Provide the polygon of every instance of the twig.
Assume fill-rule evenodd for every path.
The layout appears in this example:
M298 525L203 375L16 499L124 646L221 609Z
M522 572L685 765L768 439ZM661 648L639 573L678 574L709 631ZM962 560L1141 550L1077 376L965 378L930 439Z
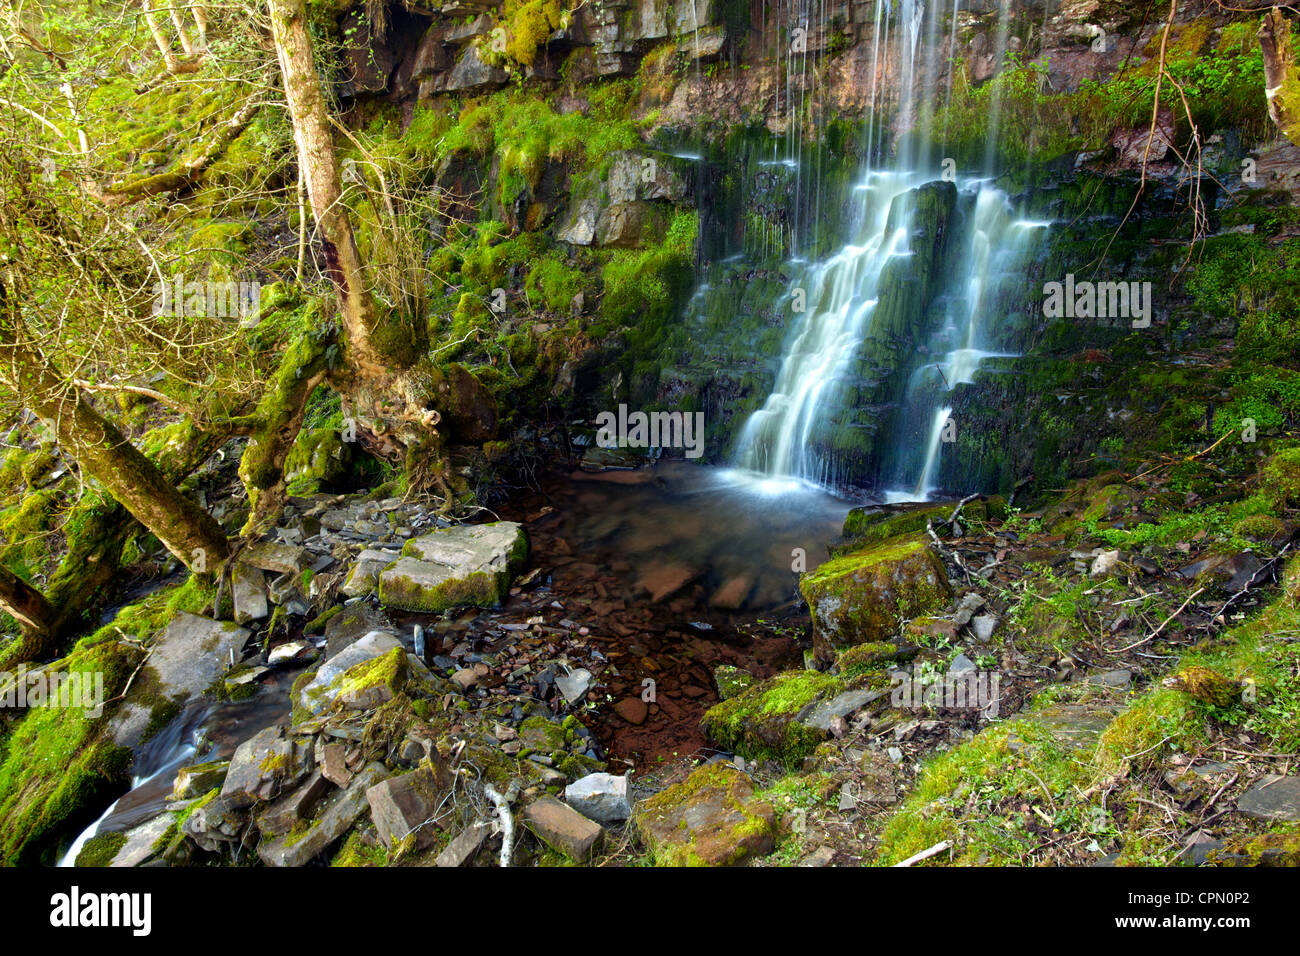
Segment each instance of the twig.
M1164 628L1180 614L1192 601L1196 597L1206 589L1202 587L1193 592L1188 598L1176 611L1167 618L1150 634L1145 638L1111 653L1122 653L1142 645L1152 640L1162 632Z
M947 850L951 847L951 842L944 840L896 864L895 867L909 867L916 863L923 861Z

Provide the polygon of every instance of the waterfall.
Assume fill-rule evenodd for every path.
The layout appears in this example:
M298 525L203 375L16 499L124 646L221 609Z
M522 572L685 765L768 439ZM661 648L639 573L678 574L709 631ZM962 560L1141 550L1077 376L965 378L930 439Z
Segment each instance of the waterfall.
M837 252L808 266L792 259L797 273L778 306L794 316L773 389L740 430L734 461L740 470L758 475L773 490L797 481L833 487L845 484L880 486L889 500L923 500L937 492L948 446L961 432L952 391L972 384L986 359L1017 357L1007 346L1007 298L1023 291L1025 259L1047 224L1023 218L993 179L953 175L949 169L934 169L931 144L909 133L918 117L930 116L937 96L951 96L952 77L937 70L942 48L955 49L959 0L949 8L953 26L946 37L939 29L940 2L930 14L919 0L876 5L864 168L854 194L857 227ZM910 244L918 227L914 190L935 180L956 178L956 210L922 327L911 329L916 351L910 356L887 353L906 382L872 408L880 433L867 456L874 466L873 474L844 474L827 433L862 427L859 421L846 422L845 402L862 401L861 345L874 334L882 283L892 260L915 254ZM876 123L890 89L895 95L892 121L897 153L887 169L874 158L884 149L884 132ZM999 123L997 103L989 125L986 168L992 169ZM999 16L998 55L1006 48L1006 14ZM865 392L880 383L867 381Z
M909 255L907 224L891 225L890 212L898 200L924 179L912 173L871 173L855 190L864 207L858 234L829 259L809 267L800 282L789 289L779 306L795 311L798 318L773 389L764 406L748 419L740 436L739 467L771 477L794 477L818 484L831 484L835 479L831 462L823 460L809 446L810 429L817 423L825 402L868 328L878 300L876 294L883 269L891 258Z
M949 290L937 304L944 314L939 337L951 345L939 361L922 366L911 377L896 437L892 483L886 494L889 501L925 500L935 492L943 446L959 435L959 422L954 421L950 395L958 386L973 384L981 364L989 358L1016 358L1018 354L994 348L991 342L996 336L1003 291L1022 284L1027 255L1048 224L1016 217L1008 195L987 180L975 180L961 189L972 210ZM915 441L918 423L928 422L923 444Z
M916 158L911 137L902 137L903 151L890 170L874 170L872 158L876 149L878 104L883 106L890 78L896 91L893 132L911 130L918 107L917 74L925 74L924 53L933 51L937 11L926 33L926 5L918 0L900 0L887 12L883 3L876 6L871 72L872 82L866 129L866 163L854 196L861 202L854 236L832 257L804 268L780 304L797 316L774 387L763 406L746 421L739 440L738 467L772 478L793 478L827 486L836 482L835 463L810 447L811 430L818 424L858 345L869 330L882 274L890 259L911 254L908 243L912 222L904 194L938 176L921 174L908 167ZM787 104L791 103L796 52L787 59ZM791 122L791 150L799 149L797 123ZM897 22L891 48L890 11ZM896 74L887 77L892 62ZM802 55L800 73L808 57ZM797 256L791 264L803 265Z

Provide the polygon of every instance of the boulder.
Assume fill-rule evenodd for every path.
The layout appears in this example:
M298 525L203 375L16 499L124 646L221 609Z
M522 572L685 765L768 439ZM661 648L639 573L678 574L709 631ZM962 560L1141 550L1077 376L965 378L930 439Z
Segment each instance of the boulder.
M939 556L921 536L902 536L832 559L800 577L800 591L809 605L814 623L814 646L819 660L834 661L836 649L868 642L884 642L898 633L900 620L915 618L943 607L952 597L951 587Z
M232 757L220 795L236 808L247 807L256 802L272 800L302 779L308 771L313 761L311 751L292 738L285 737L283 727L279 725L267 728L240 744Z
M667 225L666 215L649 203L641 201L612 204L602 209L597 219L595 229L595 243L603 247L626 248L638 248L662 237Z
M435 865L439 867L458 867L470 865L491 832L490 826L484 823L477 822L472 824L449 843L435 859Z
M439 829L449 821L448 815L438 818L439 809L452 782L451 775L444 769L436 770L426 762L415 770L380 782L366 791L372 818L381 841L389 850L410 840L412 849L422 849L435 842Z
M696 769L687 779L640 803L633 820L658 864L675 866L690 865L717 866L737 865L772 852L777 834L776 815L772 804L754 798L754 787L748 776L726 763L716 762Z
M181 768L177 773L173 786L172 797L175 801L200 797L211 790L222 786L226 777L230 765L229 761L215 761Z
M303 686L299 695L299 704L312 715L321 714L339 700L352 709L369 709L394 696L406 679L409 669L408 655L400 641L393 635L380 631L372 631L320 666L312 680Z
M706 736L722 748L752 759L776 759L788 763L796 762L809 754L828 737L829 722L836 717L844 717L889 694L881 687L845 688L843 680L837 676L812 670L783 672L754 685L717 704L705 713L700 725Z
M565 800L569 805L590 819L602 824L618 823L629 818L632 810L628 797L628 779L626 775L618 776L606 773L594 773L566 786Z
M395 562L398 556L390 551L374 549L366 549L359 554L341 588L342 593L349 597L358 597L367 595L373 592L377 586L380 573L387 567Z
M236 561L232 570L231 583L235 622L241 625L265 618L269 613L265 576L263 571L242 562Z
M253 567L279 574L292 573L297 574L310 567L311 557L305 548L276 542L262 542L251 546L241 553L240 560Z
M527 554L527 540L520 524L513 522L495 522L481 525L464 525L443 529L408 541L402 551L403 557L379 575L379 595L381 604L434 614L458 606L498 606L506 595L513 575L522 566Z
M469 91L485 91L499 88L507 82L508 74L501 68L492 66L483 60L476 46L470 45L465 50L448 77L444 92Z
M290 792L279 798L258 813L255 818L258 828L263 835L274 837L288 832L302 821L308 819L313 809L331 789L331 783L317 770L312 772L303 783Z

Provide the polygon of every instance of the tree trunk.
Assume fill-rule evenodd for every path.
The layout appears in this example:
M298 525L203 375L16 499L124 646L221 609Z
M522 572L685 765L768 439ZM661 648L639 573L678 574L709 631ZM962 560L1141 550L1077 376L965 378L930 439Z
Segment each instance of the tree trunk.
M1295 64L1291 49L1290 25L1279 8L1275 7L1264 16L1258 35L1264 60L1265 92L1270 117L1285 136L1294 143L1300 144L1300 89L1296 89Z
M380 313L370 292L370 282L356 242L342 189L340 169L320 77L315 66L304 0L269 0L273 37L284 82L300 169L320 236L328 274L338 298L344 335L344 367L329 376L344 394L346 413L354 419L359 432L369 432L368 448L383 457L407 464L408 485L415 490L433 487L450 507L452 497L447 480L443 440L434 428L440 416L431 403L427 337L421 317Z
M183 62L175 55L170 39L166 34L153 7L152 0L142 0L142 12L149 30L163 58L166 71L173 75L195 71L197 64Z
M0 284L0 375L36 413L52 423L59 444L75 458L83 471L95 479L190 569L200 573L213 571L229 554L227 539L219 524L200 506L179 492L156 465L134 446L88 402L81 391L65 381L34 346L22 340L5 287Z
M201 3L195 3L190 7L192 15L197 27L199 42L199 47L201 51L206 52L208 45L208 14L206 9Z
M339 300L346 337L349 365L364 375L382 376L413 365L422 354L424 344L415 332L415 323L381 317L369 289L369 284L342 195L340 170L320 78L316 71L304 0L270 0L273 35L290 113L300 169L304 170L309 201L319 228L328 274Z
M71 511L65 528L76 524L77 532L67 538L68 551L49 579L43 599L53 608L53 616L48 627L27 629L19 640L10 643L0 650L0 670L10 670L19 663L47 659L61 654L66 648L65 636L87 625L86 612L95 608L104 591L118 576L122 551L128 539L143 528L123 506L105 492L88 491ZM193 429L180 445L168 445L166 455L156 462L169 482L179 483L207 460L230 436L226 430L202 431Z
M0 607L12 617L29 633L41 635L53 632L57 628L56 611L41 593L6 568L0 565Z
M187 55L192 55L196 53L196 49L190 38L186 29L186 24L180 9L176 4L176 0L172 0L172 4L169 8L170 19L177 31L182 48Z

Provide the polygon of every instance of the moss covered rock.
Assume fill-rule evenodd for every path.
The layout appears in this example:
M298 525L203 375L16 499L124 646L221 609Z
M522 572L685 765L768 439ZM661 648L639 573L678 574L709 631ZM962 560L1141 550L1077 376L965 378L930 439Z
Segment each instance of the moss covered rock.
M697 769L685 780L644 801L634 814L634 823L648 845L656 864L670 866L729 866L741 864L754 857L765 856L773 850L777 830L775 812L771 804L754 798L754 787L749 777L727 764L715 763Z
M403 549L402 558L379 574L379 595L382 605L432 613L460 606L492 607L502 603L513 577L527 557L527 540L521 525L513 522L497 522L489 524L448 528L408 541Z
M774 758L789 763L794 763L810 753L826 738L826 733L803 724L797 719L803 711L818 700L832 697L842 689L841 679L811 669L782 673L755 685L716 705L706 712L701 722L703 732L721 747L752 759Z
M799 587L810 608L814 623L814 644L819 660L833 661L837 649L864 643L885 641L899 632L905 620L934 611L949 602L952 593L943 564L921 535L893 538L870 547L837 557L801 577Z
M956 506L950 503L937 504L921 503L889 506L865 506L852 509L846 517L842 533L848 543L837 548L837 553L845 553L904 534L923 532L930 521L937 523L947 520ZM959 520L972 521L985 521L1004 517L1006 512L1005 500L1000 497L989 497L969 502L961 510Z

